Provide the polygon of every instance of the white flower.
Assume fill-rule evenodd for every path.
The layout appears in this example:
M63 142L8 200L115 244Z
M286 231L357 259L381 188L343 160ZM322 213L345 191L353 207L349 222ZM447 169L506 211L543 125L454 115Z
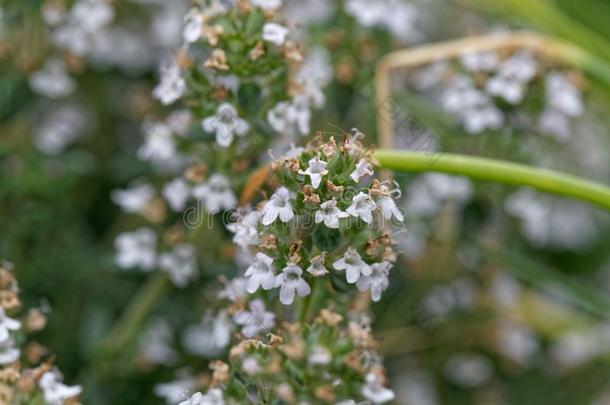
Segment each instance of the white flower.
M501 97L511 104L517 104L522 101L525 94L526 84L535 76L537 69L537 64L532 55L528 52L519 52L512 56L501 64L496 75L489 79L486 85L486 91L492 95Z
M377 198L376 203L379 207L384 218L387 219L391 219L393 215L398 221L402 222L404 218L402 214L396 205L395 200L394 202L393 194L397 194L397 198L399 198L401 193L398 186L391 191L386 184L381 184L381 195Z
M173 103L183 95L186 89L186 83L182 75L180 67L172 60L161 65L160 70L160 81L153 91L153 96L157 99L164 105L168 105Z
M571 117L581 116L584 111L581 92L563 75L559 73L550 73L545 79L545 85L546 97L549 107Z
M248 356L242 359L241 367L244 371L246 373L252 376L258 374L262 371L262 369L258 361L255 357L251 356Z
M86 32L92 33L111 23L114 17L114 11L110 3L104 0L80 0L72 7L71 16Z
M212 213L216 213L222 210L227 210L233 208L237 205L237 199L231 187L230 181L226 176L219 174L214 174L204 183L194 187L192 193L194 197L203 200L205 206L208 212Z
M333 228L335 229L339 228L339 219L348 217L349 214L337 208L337 204L336 200L332 199L321 204L320 209L315 212L315 224L319 223L323 221L325 225L329 228Z
M351 15L357 20L359 24L365 27L374 27L376 26L385 28L400 40L407 42L413 42L421 39L421 33L415 29L419 15L415 6L411 3L400 0L378 0L374 1L366 0L350 0L345 3L345 10L347 14Z
M53 58L47 61L42 69L32 74L29 79L30 86L34 92L47 97L55 99L65 97L73 93L76 88L76 84L72 77L67 74L66 69L66 64L60 59Z
M372 222L372 212L376 209L376 205L370 196L370 195L359 192L359 194L353 197L351 205L347 208L346 212L354 217L360 217L364 221L369 224Z
M119 234L115 240L114 244L116 251L116 263L121 268L128 268L139 267L145 270L150 270L156 265L156 235L152 229L148 228L141 228L133 232L127 232Z
M194 247L189 244L178 244L173 249L171 253L164 253L159 256L159 267L163 270L168 273L170 280L178 287L185 287L188 283L195 275L197 270L196 255Z
M169 323L164 319L156 319L149 324L141 335L139 345L140 356L149 363L169 366L174 364L178 358L178 355L172 347L173 331Z
M258 7L265 10L274 10L279 8L282 4L282 0L251 0L250 3L256 7Z
M360 180L360 178L369 175L373 175L373 172L371 164L366 161L367 160L362 159L357 163L356 168L350 175L350 176L354 182L358 183Z
M192 375L183 373L176 380L165 383L161 383L154 386L154 394L165 399L166 403L172 405L180 402L191 392L198 386L197 381Z
M291 102L284 101L280 102L272 109L267 114L267 119L269 123L275 131L283 133L290 136L300 133L302 135L308 135L310 131L311 110L309 101L306 95L300 94L293 98Z
M263 216L261 221L263 225L267 226L274 222L279 217L280 221L285 223L290 221L294 216L294 212L289 200L295 199L292 193L286 187L281 187L275 191L275 192L267 203L263 206Z
M260 286L265 290L269 290L275 287L275 268L273 264L273 259L261 252L258 252L255 257L253 264L249 266L244 275L248 280L246 289L251 294L257 291Z
M247 279L243 277L237 277L225 283L225 285L222 290L218 292L217 297L220 299L226 299L233 302L245 300L247 293L246 287L247 283Z
M182 402L178 405L225 405L225 402L223 398L222 390L217 388L213 388L215 389L210 389L206 395L204 395L199 392L195 393L190 399Z
M165 198L169 204L170 207L173 211L180 212L184 210L186 203L191 193L190 187L184 179L179 177L164 185L162 193Z
M391 267L391 263L384 260L383 262L370 265L371 274L369 276L361 277L356 284L359 291L365 291L370 288L372 301L376 302L380 300L383 292L389 285L388 275Z
M242 326L241 333L247 338L251 338L263 332L270 330L275 324L275 314L267 311L264 302L260 299L254 299L249 304L250 311L239 311L235 314L233 319L237 324Z
M13 338L9 338L3 341L0 341L0 365L6 365L14 363L19 360L20 355L20 351L18 347L17 348Z
M203 32L204 20L203 16L197 9L191 9L185 18L185 23L183 31L183 36L184 40L188 43L193 43L197 41L201 38Z
M325 252L319 255L312 258L310 262L310 266L305 270L311 274L315 277L320 277L328 273L328 271L325 266Z
M147 207L154 196L154 188L149 184L137 184L123 190L119 189L112 190L111 197L113 202L120 206L123 211L127 213L132 213L140 211Z
M76 397L82 392L82 388L79 386L67 386L61 382L61 376L57 370L52 371L48 371L43 374L38 383L42 391L45 402L52 405L62 405L68 399Z
M462 64L467 71L474 72L483 71L488 72L493 70L496 68L498 61L498 57L496 53L492 52L479 52L467 51L462 55L460 59Z
M9 339L9 331L15 331L21 329L21 322L6 316L4 309L0 307L0 343L8 339Z
M284 43L289 32L289 29L279 24L275 23L266 23L263 27L263 32L262 36L263 40L270 42L278 46L282 46Z
M249 211L243 215L235 222L227 225L228 229L235 234L233 237L233 242L245 249L249 246L254 246L260 243L259 235L256 226L260 220L261 213L257 211Z
M308 168L304 171L299 169L298 173L302 175L306 175L310 177L311 184L314 189L317 189L321 183L322 177L329 173L326 168L328 163L316 157L317 158L310 159L308 163Z
M75 105L64 105L50 112L48 117L46 117L36 133L35 145L40 152L50 155L57 155L61 153L74 141L81 136L87 124L87 118L85 112Z
M221 313L215 317L208 314L204 316L199 324L188 327L183 336L183 344L185 348L189 353L207 358L215 358L221 354L231 341L231 329L232 325L227 317L224 313Z
M308 359L309 364L316 365L328 365L332 360L332 353L325 347L318 345L313 348L309 354Z
M570 123L570 117L555 109L551 108L546 108L538 118L538 129L544 134L552 135L556 140L564 142L570 139L571 130Z
M446 363L444 372L447 378L451 381L464 387L471 388L482 386L492 378L493 374L493 363L486 357L482 355L474 353L458 353L452 355Z
M349 247L342 258L339 259L332 264L335 270L346 270L346 279L348 283L353 284L359 280L361 276L370 276L372 271L369 265L363 261L357 251L353 248Z
M137 152L138 157L142 160L149 160L155 162L160 162L169 160L175 157L176 153L176 149L172 135L168 127L161 123L156 123L150 122L145 124L144 128L145 142L140 147Z
M215 133L217 144L222 147L228 147L233 141L234 135L243 136L249 131L250 127L247 121L240 119L235 108L230 103L224 103L219 106L215 115L205 118L202 122L202 127L206 132Z
M295 294L298 294L301 298L309 295L311 291L310 287L305 280L301 277L303 273L302 269L298 266L293 264L289 264L281 271L283 272L276 276L275 282L275 286L280 288L280 302L285 305L289 305L293 303Z
M366 374L366 383L362 389L362 395L372 402L374 404L383 404L387 402L392 401L395 397L394 392L390 389L384 387L381 379L378 375L373 373Z

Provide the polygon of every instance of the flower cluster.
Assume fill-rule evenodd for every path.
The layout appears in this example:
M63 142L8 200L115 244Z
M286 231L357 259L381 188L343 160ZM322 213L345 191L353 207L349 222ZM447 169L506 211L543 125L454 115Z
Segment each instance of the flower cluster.
M18 294L19 290L14 274L14 270L11 263L3 261L0 265L0 402L8 404L42 403L52 405L63 405L64 403L77 404L76 399L81 392L81 386L68 386L62 383L62 376L58 369L52 366L52 360L41 361L44 357L48 357L47 349L34 342L26 342L25 334L39 331L45 327L47 317L38 309L31 309L24 314L21 320L14 319L6 313L18 313L21 306ZM24 349L22 354L22 345Z
M372 178L374 161L371 150L364 149L359 140L361 133L356 130L341 145L337 145L333 137L325 143L320 136L296 156L283 159L273 164L273 175L269 183L276 188L268 199L260 203L258 209L241 216L230 228L235 234L234 241L254 253L253 262L245 272L248 292L279 289L279 300L286 305L292 304L296 295L303 297L310 295L313 284L327 285L327 279L336 287L354 283L360 291L370 291L373 301L378 301L388 285L388 275L395 257L392 240L384 226L392 220L403 221L403 216L394 201L395 194L400 192L389 184Z
M381 361L375 350L377 345L370 333L370 328L365 319L345 321L343 316L324 308L315 318L312 324L286 323L263 338L244 339L230 348L229 363L218 361L211 363L212 377L206 394L196 393L189 399L180 404L186 405L197 404L229 404L258 403L274 397L287 404L310 403L349 405L367 401L374 404L384 404L394 399L394 392L385 387L386 377Z

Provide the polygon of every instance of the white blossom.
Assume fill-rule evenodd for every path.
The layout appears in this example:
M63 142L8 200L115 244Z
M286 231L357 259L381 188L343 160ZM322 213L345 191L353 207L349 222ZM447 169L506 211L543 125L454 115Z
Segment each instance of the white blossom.
M44 400L47 404L54 405L62 405L66 400L79 396L83 389L78 385L74 386L70 386L66 385L61 382L62 377L57 370L45 372L41 377L38 383L43 393Z
M368 373L365 378L366 384L362 388L362 395L374 404L383 404L393 400L395 396L394 392L390 389L384 387L380 376L374 373Z
M180 98L184 93L186 89L186 83L184 79L180 68L175 61L171 60L172 61L167 61L160 66L160 81L153 91L153 96L157 99L164 105L170 105Z
M84 111L80 108L71 104L61 106L53 111L46 117L36 133L35 144L38 150L47 155L58 155L64 151L68 146L82 135L87 124L87 119Z
M285 305L289 305L293 303L295 295L297 294L301 297L305 297L311 293L310 287L302 277L303 272L301 268L294 264L288 264L282 271L281 273L276 276L275 282L275 286L280 288L280 302Z
M73 93L76 88L76 84L74 80L66 71L66 64L60 59L54 58L46 61L42 69L32 74L29 79L30 86L34 92L47 97L55 99L65 97Z
M355 182L358 183L360 180L360 178L369 175L373 175L373 172L371 164L366 161L365 159L361 159L356 165L356 169L350 174L351 179Z
M345 212L340 210L337 206L337 201L333 199L325 202L320 205L320 209L315 212L315 217L314 219L316 224L322 222L323 222L326 227L335 229L339 228L339 219L349 217L349 214Z
M372 223L372 215L373 211L377 208L375 203L369 195L362 192L358 192L360 193L352 198L352 204L345 211L353 217L360 218L368 224Z
M275 314L267 311L264 302L260 299L256 299L249 302L249 311L242 310L237 312L234 316L234 320L238 325L242 326L241 333L247 338L251 338L269 330L275 325Z
M488 358L482 355L474 353L458 353L451 356L445 366L445 374L449 380L465 387L471 388L481 386L490 380L493 375L493 364Z
M391 262L383 261L384 262L371 264L370 267L371 272L370 275L362 277L357 281L356 285L360 292L370 289L372 301L376 302L380 300L383 292L389 285L388 277L391 266Z
M191 398L185 401L179 403L179 405L225 405L225 400L224 402L222 390L218 388L214 388L209 390L207 394L203 395L202 393L198 392L191 396Z
M258 7L265 10L274 10L279 8L282 4L282 0L250 0L250 3L256 7Z
M236 277L225 283L225 285L222 290L218 292L217 297L220 299L226 299L232 302L241 301L245 300L247 296L247 289L246 291L247 279L244 277Z
M325 257L326 257L324 253L321 254L314 257L310 260L310 264L306 271L311 274L315 277L319 277L323 276L328 273L328 271L325 266Z
M156 235L152 229L148 228L141 228L133 232L126 232L118 235L114 242L116 253L116 263L121 268L131 268L138 267L145 270L150 270L156 265Z
M398 186L392 190L389 190L389 187L385 184L381 183L381 195L377 198L376 203L378 207L379 207L384 218L388 220L392 218L392 215L397 220L401 222L404 220L403 214L401 213L396 204L394 199L393 194L397 194L397 198L399 198L401 193Z
M189 244L183 243L175 246L171 253L164 253L159 256L159 266L163 271L167 272L171 281L178 287L184 287L193 279L196 274L197 269L196 254L194 247Z
M199 324L188 327L183 334L183 344L185 348L189 353L207 358L214 358L222 353L229 344L231 339L231 324L225 313L221 313L217 316L213 316L208 313L204 316Z
M172 347L173 331L169 323L164 319L159 318L150 323L141 335L139 343L139 353L143 359L150 363L169 366L174 364L178 358L178 354Z
M293 98L290 102L286 101L279 102L274 108L268 111L267 115L267 119L269 123L275 131L286 134L290 136L298 134L304 135L308 135L310 131L311 111L310 102L305 94L299 94Z
M164 383L156 384L154 390L155 395L163 398L168 405L173 405L181 401L198 386L197 381L190 373L182 373L176 380Z
M231 187L231 184L229 180L226 176L216 173L209 178L205 183L193 187L192 193L194 197L202 200L207 211L211 213L216 213L222 210L227 210L233 208L237 205L237 199Z
M508 102L512 104L518 104L523 100L525 93L527 84L536 74L538 67L536 62L532 55L528 52L523 51L515 54L501 64L496 74L487 81L486 86L486 91L492 95L501 97Z
M573 117L581 115L584 111L584 108L582 100L582 95L575 85L570 82L565 76L559 73L550 73L545 79L545 84L546 98L550 108L555 109L568 116Z
M328 174L327 166L329 164L318 157L309 160L307 169L304 171L299 169L298 173L302 175L306 175L310 177L311 184L314 189L318 188L324 175Z
M202 127L206 132L215 133L217 144L222 147L228 147L233 141L234 135L243 136L249 131L250 127L247 121L244 120L239 117L235 107L228 103L222 103L218 108L216 114L206 118L202 122Z
M290 221L294 216L294 212L289 200L295 199L292 193L285 187L281 187L275 191L268 202L264 205L263 209L262 224L267 226L274 222L279 217L280 221L285 223Z
M312 365L328 365L332 360L332 354L327 348L320 345L316 345L311 351L308 356L308 363Z
M488 72L493 70L497 67L498 61L498 55L494 52L480 52L466 51L460 58L461 62L465 69L471 72L477 72L481 71Z
M78 0L71 9L71 16L73 20L78 22L79 26L83 28L86 31L92 33L111 23L114 17L114 10L109 2L102 0Z
M191 194L191 190L189 186L183 178L179 177L170 182L166 183L163 189L162 193L164 197L173 211L181 212L185 209L186 203L188 199Z
M264 290L269 290L275 287L275 268L273 264L273 259L261 252L258 252L255 257L254 262L249 266L244 275L244 277L248 278L246 290L251 294L257 291L260 286Z
M204 24L204 17L197 9L191 9L185 18L185 23L183 31L183 36L184 40L188 43L193 43L198 41L202 37Z
M18 347L17 347L13 338L10 337L0 342L0 365L6 365L14 363L19 360L20 355L20 351Z
M126 189L116 189L112 191L111 198L114 203L121 207L122 210L127 213L134 213L142 210L147 207L153 198L155 193L154 188L149 184L144 183L142 184L136 184L132 185Z
M227 225L227 228L234 233L233 242L245 249L249 246L254 246L260 243L259 235L256 226L260 220L261 216L260 212L252 210L247 212L239 217L237 221Z
M149 122L144 125L144 135L145 139L143 144L139 148L137 152L138 158L149 161L158 162L168 161L176 156L176 149L172 134L167 126L161 123Z
M17 320L11 318L6 315L4 308L0 307L0 343L10 338L9 332L19 330L21 327L21 322Z
M378 0L374 1L366 0L348 0L345 4L345 10L347 14L351 15L357 20L359 24L365 27L381 27L385 28L397 38L405 42L411 42L420 40L422 35L416 28L419 15L416 7L411 3L401 0Z
M281 25L276 23L268 22L263 27L263 32L262 37L264 41L270 42L278 46L282 46L285 42L287 36L289 32L289 29Z
M357 251L353 248L349 246L343 257L334 262L333 266L335 270L345 270L346 274L346 279L348 283L353 284L357 282L362 276L367 277L371 275L372 271L369 265L363 261Z

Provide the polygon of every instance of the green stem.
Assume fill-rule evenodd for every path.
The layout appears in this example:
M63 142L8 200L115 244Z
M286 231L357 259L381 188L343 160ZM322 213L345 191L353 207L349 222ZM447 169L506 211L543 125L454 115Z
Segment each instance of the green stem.
M380 149L375 152L375 156L379 162L382 168L410 172L442 172L457 175L462 175L478 180L488 180L512 185L529 186L541 191L547 192L588 202L610 211L610 187L571 175L551 170L539 168L521 164L473 156L451 154L440 152L425 152L397 151Z

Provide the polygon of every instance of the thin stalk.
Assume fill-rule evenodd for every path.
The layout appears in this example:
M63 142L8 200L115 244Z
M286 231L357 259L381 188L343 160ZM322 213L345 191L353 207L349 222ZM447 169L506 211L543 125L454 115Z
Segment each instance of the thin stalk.
M551 170L534 167L522 164L472 156L443 153L400 151L381 149L375 152L375 156L383 169L411 172L442 172L450 174L466 176L478 180L485 180L514 185L528 186L541 191L588 202L606 210L610 212L610 187L571 175Z

